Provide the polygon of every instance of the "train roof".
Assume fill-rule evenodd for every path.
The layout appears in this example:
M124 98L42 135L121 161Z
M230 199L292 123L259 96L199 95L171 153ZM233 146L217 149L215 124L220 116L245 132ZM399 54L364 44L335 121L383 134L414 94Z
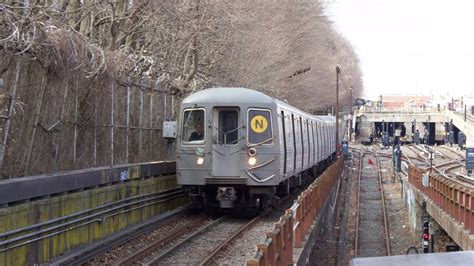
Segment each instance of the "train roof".
M282 106L295 112L300 114L304 114L313 117L315 120L323 122L328 122L335 121L335 117L333 116L329 116L313 115L305 112L297 108L292 106L285 102L275 99L275 102L280 106Z
M307 115L312 117L316 120L323 122L328 122L335 121L335 117L331 116L311 115L283 101L278 100L258 91L240 87L216 87L199 91L186 97L181 103L189 105L192 104L214 104L217 102L224 105L239 104L254 104L256 103L271 106L281 106L296 113Z
M249 89L236 87L216 87L202 90L190 95L183 100L182 104L191 104L195 103L206 104L213 104L217 102L224 104L250 104L257 103L275 105L274 99L269 96L257 91Z
M317 115L316 117L324 121L329 122L335 122L335 116L329 116Z

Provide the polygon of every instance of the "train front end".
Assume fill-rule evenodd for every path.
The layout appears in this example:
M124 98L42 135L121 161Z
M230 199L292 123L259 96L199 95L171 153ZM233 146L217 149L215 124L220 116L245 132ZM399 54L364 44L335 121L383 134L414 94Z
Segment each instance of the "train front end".
M201 91L190 96L183 100L180 112L179 133L177 145L177 181L188 191L194 206L198 208L206 207L223 209L242 208L261 208L269 194L273 193L279 182L278 167L278 151L275 140L274 119L272 109L275 105L271 98L261 93L251 90L240 88L215 88Z

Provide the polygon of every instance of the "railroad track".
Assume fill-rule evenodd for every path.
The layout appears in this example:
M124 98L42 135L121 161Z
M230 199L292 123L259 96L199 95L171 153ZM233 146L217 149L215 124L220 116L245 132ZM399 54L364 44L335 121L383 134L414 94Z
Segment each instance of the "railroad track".
M430 165L430 162L428 158L424 156L423 156L419 153L422 152L425 154L428 154L428 152L422 148L418 146L408 145L407 145L403 147L405 147L410 151L415 154L415 159L421 161L425 163L425 165Z
M189 223L187 223L176 228L167 234L161 237L149 244L116 263L116 265L126 265L139 264L154 252L155 252L164 246L168 243L180 238L193 231L204 224L205 224L208 219L208 217L204 215L198 216L193 219L189 219Z
M380 170L380 164L379 157L376 152L373 156L368 156L370 160L374 159L376 162L374 166L368 168L364 166L364 153L361 153L359 168L357 194L357 213L355 237L355 257L388 256L391 254L389 240L387 216L385 209L385 204L382 180Z
M471 186L474 185L474 178L469 176L465 175L463 171L454 172L453 169L461 168L465 167L464 163L465 159L464 156L455 151L452 150L447 147L443 146L439 146L435 148L433 147L430 148L439 153L446 158L451 158L452 160L446 163L440 164L433 167L436 171L445 177L448 178L460 181ZM436 150L439 148L443 149L443 152ZM453 154L456 158L453 158Z
M410 156L403 152L402 153L402 161L404 161L408 163L409 164L417 166L423 165L426 166L426 161L418 154L416 154L415 158L414 156ZM392 155L388 153L380 153L378 150L377 153L380 157L392 158ZM365 151L363 151L367 154L371 154L375 155L376 152L375 151L367 150ZM409 147L405 145L404 147ZM360 151L356 151L354 152L358 152Z
M466 160L465 159L464 156L455 151L452 150L447 147L443 146L439 146L435 148L434 147L430 147L434 150L437 151L443 155L447 157L448 155L445 153L449 153L451 156L454 155L458 158L454 160L461 161L461 162ZM439 151L440 148L441 150L442 148L443 152Z
M232 218L228 216L224 216L204 227L182 240L144 265L209 265L218 253L241 233L249 228L257 222L261 216L259 216L251 220L245 220Z

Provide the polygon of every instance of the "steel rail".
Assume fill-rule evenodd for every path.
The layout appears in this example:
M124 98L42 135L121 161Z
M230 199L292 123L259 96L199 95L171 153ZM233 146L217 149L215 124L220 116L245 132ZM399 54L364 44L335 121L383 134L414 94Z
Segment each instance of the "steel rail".
M203 215L199 215L193 223L181 226L165 236L158 239L149 245L133 253L127 257L115 264L122 265L131 265L152 252L167 242L173 239L176 239L193 230L197 228L203 222L208 218ZM169 224L175 221L171 221L167 224Z
M359 235L358 237L360 218L360 187L361 177L363 166L364 151L361 149L360 153L359 171L358 175L357 190L357 217L356 221L355 240L355 249L354 251L355 255L353 256L357 257L359 245Z
M142 264L145 265L159 265L159 261L176 250L184 244L188 242L198 236L201 235L206 232L211 228L221 223L227 219L228 219L228 216L224 216L219 218L207 225L197 231L184 239L180 241L168 249L163 252L152 260L147 263Z
M387 256L391 256L389 239L388 226L386 210L385 205L384 192L382 178L380 169L381 167L380 159L376 151L375 154L378 167L377 168L379 183L381 196L382 204L383 219L386 244Z
M130 229L126 229L118 235L98 241L98 243L94 243L76 251L60 259L50 262L54 265L82 265L99 256L127 242L136 238L145 233L156 229L183 216L189 206L187 205L167 213L165 213L157 217L150 220L144 224L134 226Z
M219 253L232 242L236 240L243 232L247 230L258 222L263 216L264 215L261 215L254 218L249 222L243 226L236 232L220 245L213 250L210 255L205 258L199 265L203 265L206 266L211 265L214 260Z

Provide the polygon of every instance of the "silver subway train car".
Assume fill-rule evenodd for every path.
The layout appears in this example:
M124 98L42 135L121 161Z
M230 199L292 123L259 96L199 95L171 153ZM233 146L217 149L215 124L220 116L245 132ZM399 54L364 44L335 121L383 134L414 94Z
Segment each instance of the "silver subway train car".
M293 188L299 186L304 182L308 172L313 171L333 158L335 153L336 139L335 116L313 116L283 102L256 91L244 88L211 88L194 93L183 100L180 110L177 144L177 181L188 191L195 207L226 208L262 208L269 204L278 195L287 194Z

